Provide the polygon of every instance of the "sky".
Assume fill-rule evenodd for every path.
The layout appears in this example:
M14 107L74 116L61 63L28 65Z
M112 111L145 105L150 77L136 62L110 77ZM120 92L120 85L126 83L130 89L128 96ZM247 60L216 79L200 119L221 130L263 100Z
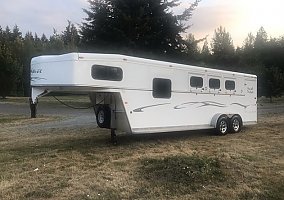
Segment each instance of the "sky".
M284 36L284 1L282 0L202 0L196 9L191 19L188 23L192 25L187 31L187 33L193 33L196 39L202 38L208 35L208 39L212 38L215 29L222 25L231 35L235 46L241 46L245 38L250 32L255 34L262 25L270 37L275 37ZM39 35L45 33L48 37L52 34L54 29L61 33L67 25L67 19L76 24L80 24L87 15L83 12L83 8L89 8L88 0L0 0L0 26L3 28L7 26L12 27L17 24L23 33L28 31L35 32ZM189 6L194 0L180 0L181 5L173 10L177 15L185 8Z

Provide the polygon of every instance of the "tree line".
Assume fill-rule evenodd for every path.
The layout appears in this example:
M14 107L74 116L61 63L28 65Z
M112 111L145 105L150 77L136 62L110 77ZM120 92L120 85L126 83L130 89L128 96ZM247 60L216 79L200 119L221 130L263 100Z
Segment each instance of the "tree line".
M32 58L36 56L42 55L55 54L61 54L71 52L78 51L79 44L80 38L78 34L78 31L74 24L72 24L69 20L66 29L61 33L57 33L54 29L54 33L48 39L45 34L39 37L36 33L27 32L24 36L16 25L12 30L8 26L4 29L0 28L0 97L4 98L9 95L16 96L30 96L30 63Z
M222 26L216 28L212 38L209 42L207 37L196 39L192 33L182 37L190 28L187 24L200 0L196 0L180 14L176 15L172 12L173 8L179 5L179 0L109 0L105 1L99 0L89 0L90 7L84 11L88 16L78 28L69 21L64 31L59 34L56 30L48 39L45 34L39 37L36 33L29 32L24 35L17 26L13 27L0 28L0 97L5 97L9 95L18 96L30 96L30 62L32 57L48 54L59 54L71 52L86 52L117 53L129 55L195 65L213 68L256 74L258 78L258 96L281 96L284 88L284 36L277 38L270 38L262 26L255 35L249 32L241 47L235 47L230 33Z

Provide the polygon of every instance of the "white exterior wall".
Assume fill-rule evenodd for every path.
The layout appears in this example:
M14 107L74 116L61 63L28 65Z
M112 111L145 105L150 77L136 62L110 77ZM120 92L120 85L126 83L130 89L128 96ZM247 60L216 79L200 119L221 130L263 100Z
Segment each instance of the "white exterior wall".
M82 90L92 92L119 92L132 133L159 132L173 130L186 130L212 127L211 121L214 115L219 113L226 114L238 114L242 117L244 124L249 123L256 123L257 119L257 107L256 103L257 91L257 81L256 76L252 75L177 64L118 55L90 54L78 54L74 53L55 57L39 57L32 60L32 80L31 84L33 88L40 88L43 90L75 91ZM94 80L91 75L91 69L94 64L119 67L123 70L123 77L122 81ZM170 79L172 83L172 93L170 99L154 98L152 94L152 84L154 78L161 78ZM192 75L203 76L203 89L190 87L190 78ZM209 89L208 81L211 77L221 79L221 91L217 90ZM236 84L236 91L231 91L225 90L224 80L234 80Z

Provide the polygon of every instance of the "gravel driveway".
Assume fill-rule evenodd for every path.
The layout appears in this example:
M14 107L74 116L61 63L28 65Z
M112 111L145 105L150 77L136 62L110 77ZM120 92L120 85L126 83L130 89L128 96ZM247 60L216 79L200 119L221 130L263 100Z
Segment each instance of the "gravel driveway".
M44 128L57 128L85 126L90 126L97 127L96 122L95 116L94 112L92 108L88 109L75 109L69 108L59 103L53 103L50 105L43 103L44 104L39 103L37 108L37 112L38 116L53 116L61 118L61 120L54 121L38 124L32 125L33 127ZM7 115L22 115L30 117L30 111L29 104L25 103L15 103L7 102L9 103L0 102L0 114Z

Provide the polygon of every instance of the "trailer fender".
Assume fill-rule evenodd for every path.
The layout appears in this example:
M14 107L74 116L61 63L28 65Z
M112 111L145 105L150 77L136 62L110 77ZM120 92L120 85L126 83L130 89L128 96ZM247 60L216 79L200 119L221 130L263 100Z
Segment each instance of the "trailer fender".
M210 126L214 127L215 129L217 125L217 123L219 118L223 115L228 116L222 113L218 113L214 115L211 121Z

